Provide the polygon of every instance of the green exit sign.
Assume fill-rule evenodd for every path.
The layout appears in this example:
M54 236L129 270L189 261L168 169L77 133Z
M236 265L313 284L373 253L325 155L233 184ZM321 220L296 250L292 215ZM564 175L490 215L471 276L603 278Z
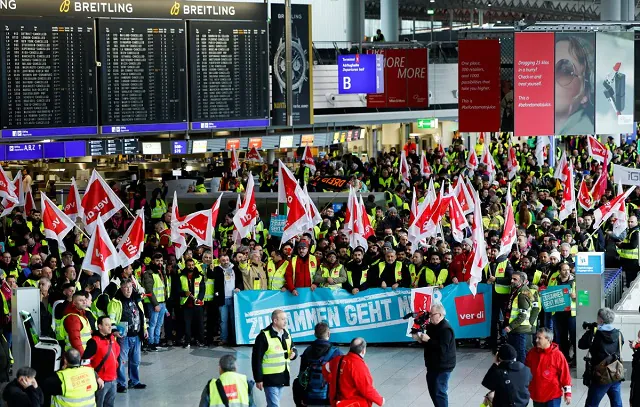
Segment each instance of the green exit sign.
M417 123L418 128L423 129L434 129L438 128L438 119L436 118L429 118L427 119L419 119Z
M430 9L427 10L427 15L434 15L435 11L436 10Z

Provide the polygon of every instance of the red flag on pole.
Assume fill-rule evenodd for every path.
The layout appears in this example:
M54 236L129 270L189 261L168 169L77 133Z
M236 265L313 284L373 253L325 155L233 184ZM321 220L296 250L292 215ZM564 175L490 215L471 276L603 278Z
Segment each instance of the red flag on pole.
M121 267L125 267L131 264L140 257L144 247L145 229L144 214L144 210L138 210L137 216L126 231L117 247Z
M109 283L109 271L114 269L120 265L120 260L117 252L105 228L101 218L97 217L94 223L94 232L90 239L82 265L82 269L92 271L101 275L101 286L106 288Z
M99 216L103 223L110 219L114 214L125 206L122 202L94 168L85 193L81 201L82 211L87 232L92 234L95 229L95 222Z
M45 238L56 240L60 249L63 251L66 249L63 243L64 237L74 228L75 223L61 210L47 197L45 193L41 193L42 220L44 228Z

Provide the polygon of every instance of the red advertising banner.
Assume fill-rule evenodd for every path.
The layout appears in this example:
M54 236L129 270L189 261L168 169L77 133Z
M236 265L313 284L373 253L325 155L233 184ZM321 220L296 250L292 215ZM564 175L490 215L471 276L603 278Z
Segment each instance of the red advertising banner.
M226 150L230 150L233 148L235 148L237 150L241 149L240 148L240 139L227 139L226 142Z
M459 132L496 132L500 130L501 113L500 104L500 45L499 40L459 40L458 45L459 52L458 81L458 102Z
M514 136L525 136L550 135L554 134L555 120L554 98L555 94L554 73L554 56L555 46L554 33L515 33L515 42L514 73L515 77L514 86Z
M248 145L248 149L250 149L254 147L258 149L261 149L262 147L262 139L261 137L259 138L249 138Z
M368 94L367 99L367 108L374 108L428 107L428 53L427 49L378 49L367 51L371 53L384 55L385 65L385 93L377 94Z

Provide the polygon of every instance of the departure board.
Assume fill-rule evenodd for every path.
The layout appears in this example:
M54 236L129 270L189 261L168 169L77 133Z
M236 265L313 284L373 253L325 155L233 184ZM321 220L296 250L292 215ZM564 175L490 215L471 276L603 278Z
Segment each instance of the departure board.
M198 130L269 126L269 109L268 76L269 70L268 57L267 26L266 21L191 21L189 26L190 92L191 130Z
M140 144L138 139L103 139L99 140L88 140L89 150L89 155L94 156L117 155L131 155L140 154Z
M187 119L186 39L185 34L185 23L181 21L134 20L100 20L98 24L99 30L99 52L101 64L100 79L101 133L160 132L183 131L188 130Z
M97 134L97 128L94 26L92 21L52 19L24 20L3 19L0 23L1 87L2 94L0 120L3 137L37 137Z

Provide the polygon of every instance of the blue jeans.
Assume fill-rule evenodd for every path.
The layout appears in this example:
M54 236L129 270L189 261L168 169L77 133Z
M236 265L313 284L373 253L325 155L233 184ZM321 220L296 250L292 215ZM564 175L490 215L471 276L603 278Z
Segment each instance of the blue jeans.
M96 407L115 407L116 387L116 380L112 381L104 382L104 387L96 392Z
M150 315L148 331L149 336L148 339L149 344L159 344L161 331L164 321L164 317L166 313L166 303L159 303L160 311L156 312L153 307Z
M137 335L133 337L125 337L118 340L121 348L120 350L119 363L117 378L117 384L124 387L127 387L127 371L133 386L140 383L139 376L139 370L141 350L141 344L140 339Z
M265 396L266 396L267 407L280 407L280 401L284 389L283 385L278 387L264 387Z
M615 383L600 385L596 385L592 384L589 388L586 402L585 403L585 407L595 407L599 406L600 402L607 394L609 398L611 407L622 407L621 388L621 382L615 382Z
M545 402L533 402L533 407L560 407L561 405L562 397L561 397Z
M427 371L426 378L429 393L435 407L448 407L448 398L447 394L448 390L448 382L451 372Z
M220 307L221 329L220 341L229 342L230 332L233 342L235 340L234 329L234 306L233 297L229 298L225 298L225 305Z
M518 334L510 332L507 337L507 343L514 347L517 353L517 361L518 361L524 364L526 356L527 336L530 334Z

